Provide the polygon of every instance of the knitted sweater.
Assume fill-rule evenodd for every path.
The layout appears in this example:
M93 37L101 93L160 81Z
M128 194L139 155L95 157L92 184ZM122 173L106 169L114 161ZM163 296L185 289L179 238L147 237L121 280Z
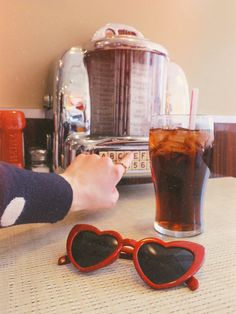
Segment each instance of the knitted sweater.
M4 227L13 225L31 223L37 223L48 222L53 223L64 218L69 211L72 201L72 188L64 178L54 173L37 173L29 170L25 170L3 162L0 162L0 227Z

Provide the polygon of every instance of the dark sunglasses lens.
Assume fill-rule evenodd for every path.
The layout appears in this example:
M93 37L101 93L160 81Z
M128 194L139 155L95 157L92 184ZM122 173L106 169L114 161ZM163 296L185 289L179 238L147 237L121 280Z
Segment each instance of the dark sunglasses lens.
M138 252L138 258L139 264L145 276L151 281L156 284L162 284L171 282L176 280L186 273L191 266L194 260L194 256L189 250L182 248L178 248L174 247L166 248L156 243L148 243L141 246Z
M82 267L86 267L93 266L101 262L111 255L114 252L118 245L118 242L116 238L110 235L97 235L96 233L89 231L81 231L74 239L72 245L72 255L77 264Z

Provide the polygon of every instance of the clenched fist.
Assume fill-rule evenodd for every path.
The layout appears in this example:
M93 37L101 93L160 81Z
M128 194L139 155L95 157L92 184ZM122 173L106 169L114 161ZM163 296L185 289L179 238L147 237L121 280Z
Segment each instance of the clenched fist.
M112 208L116 203L119 197L119 194L116 188L117 183L119 182L125 172L126 168L130 166L133 159L133 153L128 153L118 164L114 164L109 157L104 157L94 154L90 155L82 154L76 157L69 167L65 171L61 176L70 184L73 192L73 199L70 211L75 211L83 209L89 209Z

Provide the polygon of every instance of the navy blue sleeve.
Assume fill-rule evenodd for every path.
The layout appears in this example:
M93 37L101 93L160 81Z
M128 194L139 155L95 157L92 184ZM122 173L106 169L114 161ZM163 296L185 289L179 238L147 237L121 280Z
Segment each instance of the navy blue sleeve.
M36 223L48 222L53 223L64 218L70 209L72 201L73 193L70 185L64 178L54 173L38 173L16 167L0 161L0 227L19 224Z

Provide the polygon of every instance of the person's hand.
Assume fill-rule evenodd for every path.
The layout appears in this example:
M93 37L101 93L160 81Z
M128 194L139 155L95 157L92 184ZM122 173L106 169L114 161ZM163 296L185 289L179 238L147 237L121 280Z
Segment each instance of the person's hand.
M96 154L88 155L82 154L78 155L61 176L70 184L73 192L73 199L70 211L75 211L83 209L89 209L112 208L116 203L119 197L119 194L116 188L117 183L119 182L125 172L125 168L130 166L133 159L133 154L129 153L119 162L123 164L114 164L109 157L101 157Z

